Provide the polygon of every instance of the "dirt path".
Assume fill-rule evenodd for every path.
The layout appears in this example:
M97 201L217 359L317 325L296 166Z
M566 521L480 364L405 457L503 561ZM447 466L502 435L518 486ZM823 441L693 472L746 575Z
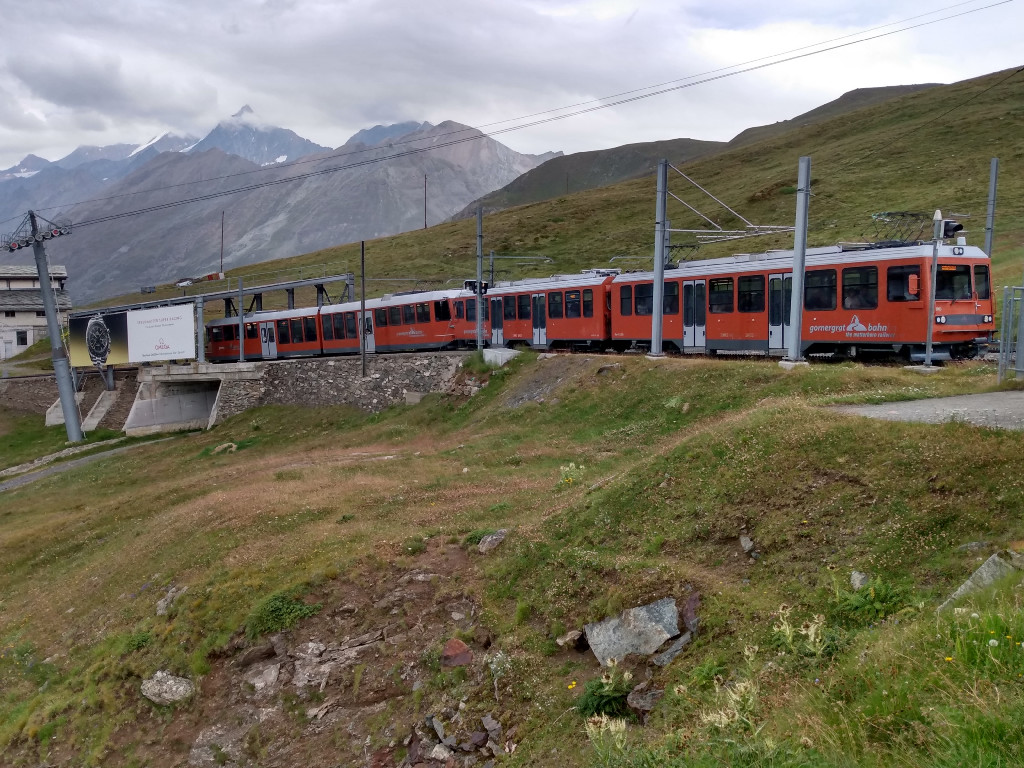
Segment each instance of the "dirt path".
M999 392L869 405L836 406L837 411L884 420L929 423L943 423L955 421L967 422L978 426L1019 430L1024 429L1024 391Z

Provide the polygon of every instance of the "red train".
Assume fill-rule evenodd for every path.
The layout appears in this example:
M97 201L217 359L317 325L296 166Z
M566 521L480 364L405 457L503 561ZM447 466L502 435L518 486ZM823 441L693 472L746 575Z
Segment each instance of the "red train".
M866 353L896 353L910 359L923 359L927 332L932 247L931 243L881 247L850 245L808 249L805 265L804 305L801 336L804 354L856 355ZM618 350L651 348L654 273L600 270L504 283L492 287L483 298L484 341L491 346L529 346L537 349ZM784 355L789 345L793 255L790 250L683 263L664 272L663 350L698 354L724 352ZM244 350L246 360L359 353L361 330L365 335L368 353L454 349L476 346L476 296L471 290L445 290L392 295L367 301L363 318L358 302L246 315ZM936 360L970 358L985 350L994 332L990 263L985 252L960 242L939 247L933 351ZM238 361L238 318L224 318L207 322L207 360Z

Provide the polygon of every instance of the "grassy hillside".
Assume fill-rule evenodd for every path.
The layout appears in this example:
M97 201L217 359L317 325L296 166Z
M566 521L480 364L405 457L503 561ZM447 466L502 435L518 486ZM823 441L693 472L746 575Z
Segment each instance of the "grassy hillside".
M996 285L1019 281L1024 263L1021 216L1024 211L1024 75L1007 71L947 86L934 87L807 126L715 156L686 163L682 169L754 223L790 225L795 219L794 189L799 155L811 155L814 196L810 204L809 245L828 245L843 240L878 239L870 215L893 210L971 214L965 222L969 243L983 244L990 158L1001 157L994 257ZM653 253L655 186L653 176L502 211L484 218L484 249L501 255L549 256L554 263L499 261L500 277L542 275L607 264L612 256L636 257L636 261L615 262L620 266L645 267ZM475 275L475 221L463 220L367 243L368 290L375 294L414 286L437 285ZM230 272L230 277L297 268L359 272L359 244L351 244ZM701 258L792 246L791 234L700 248L696 255ZM670 180L670 190L728 227L741 224L676 177ZM677 202L669 200L668 214L674 228L693 228L701 223ZM403 283L373 283L373 278L408 279ZM166 287L157 296L181 293Z
M436 396L374 417L342 409L265 408L243 414L211 432L148 446L3 494L0 521L0 744L5 765L177 766L202 742L219 765L339 765L397 765L411 729L431 712L462 738L491 711L518 747L502 766L818 765L883 766L1012 765L1020 761L1024 626L1013 584L937 621L933 608L992 550L1024 538L1024 487L1018 466L1024 435L954 423L934 426L874 422L821 409L831 402L867 402L974 391L994 385L992 365L962 364L925 379L901 369L829 364L787 373L771 362L625 358L601 372L608 358L524 356L467 401ZM677 661L652 673L651 686L666 692L645 726L593 724L589 738L576 707L604 684L594 655L557 647L554 637L638 603L700 592L700 636ZM269 694L254 689L241 656L280 629L279 643L294 648L382 631L386 639L355 665L339 667L319 689L283 683ZM199 685L196 697L175 707L157 707L139 696L140 683L159 669L189 677ZM440 649L453 636L469 642L475 657L469 668L441 668ZM477 555L473 544L497 527L511 530L507 541L488 557ZM165 616L155 616L155 603L172 586L189 588ZM871 592L852 593L847 579L853 568L872 575ZM761 559L743 556L739 533L753 537ZM647 666L630 661L621 668L643 679ZM212 450L230 440L234 454Z

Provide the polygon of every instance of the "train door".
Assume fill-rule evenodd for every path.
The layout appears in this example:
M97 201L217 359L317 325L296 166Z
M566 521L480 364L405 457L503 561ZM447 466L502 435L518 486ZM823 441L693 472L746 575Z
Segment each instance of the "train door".
M275 326L273 321L259 322L259 329L262 357L264 360L277 358L277 350Z
M769 341L768 345L770 354L786 354L791 335L792 272L784 274L769 274Z
M503 328L503 312L502 299L499 297L490 299L490 342L491 346L504 347Z
M547 347L546 318L546 294L542 293L532 294L533 308L532 316L533 338L533 347Z
M683 281L683 343L684 351L694 353L703 353L706 349L706 282L702 280Z
M372 318L372 312L368 310L362 318L362 323L363 335L365 346L366 353L375 353L375 342Z

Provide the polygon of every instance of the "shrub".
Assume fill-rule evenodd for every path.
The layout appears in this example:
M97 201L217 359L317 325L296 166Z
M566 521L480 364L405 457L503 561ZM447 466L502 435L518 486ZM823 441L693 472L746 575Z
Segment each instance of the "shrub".
M597 715L604 715L614 718L630 718L631 713L627 705L626 700L632 688L632 674L621 669L613 662L603 675L587 682L583 693L577 703L576 708L580 715L587 718Z
M856 625L863 625L877 621L900 611L906 603L906 595L904 591L876 577L855 592L842 591L838 598L838 611L845 619Z
M250 640L262 635L279 631L292 627L301 620L313 616L321 610L322 604L305 604L291 592L278 592L267 597L256 606L246 621L246 633Z

